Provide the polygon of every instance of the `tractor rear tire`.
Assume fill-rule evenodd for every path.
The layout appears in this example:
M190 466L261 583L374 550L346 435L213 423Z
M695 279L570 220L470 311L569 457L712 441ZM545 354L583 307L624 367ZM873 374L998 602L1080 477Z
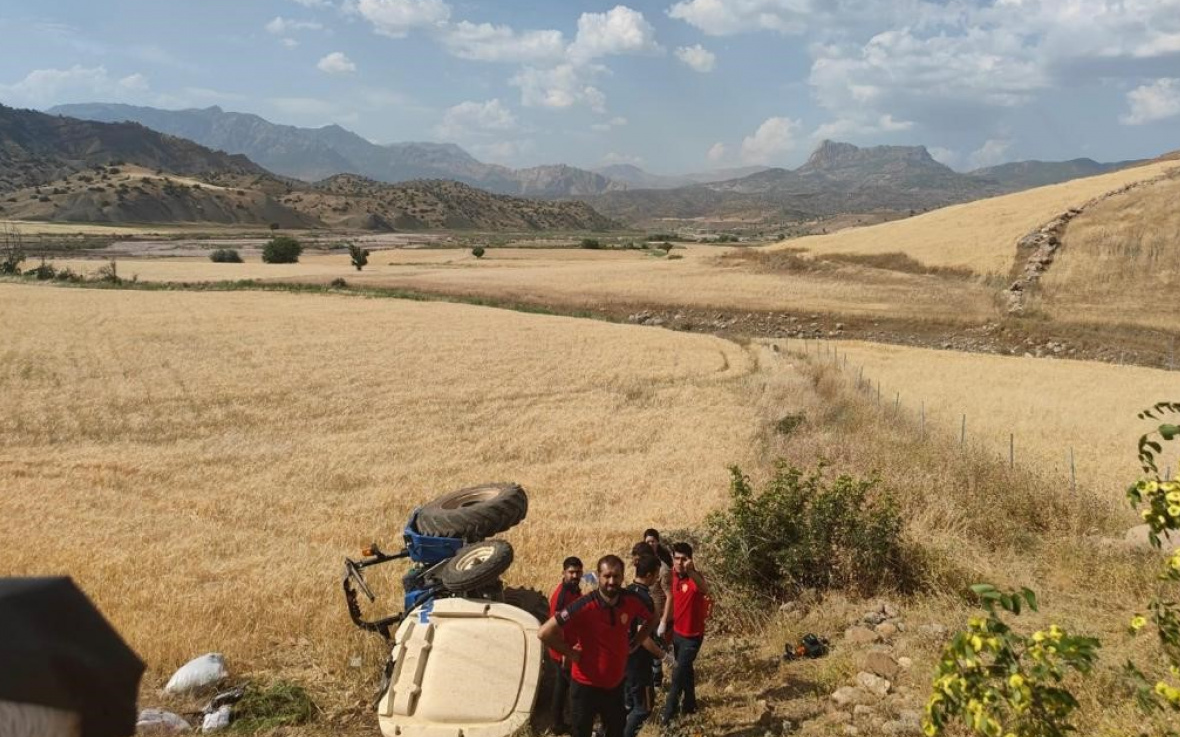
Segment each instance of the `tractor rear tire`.
M528 498L525 492L519 485L511 483L492 483L463 489L441 496L422 506L418 511L417 526L420 532L430 536L460 538L468 542L473 542L493 536L509 529L523 520L528 511Z
M544 623L549 617L549 602L542 592L535 589L523 588L506 588L503 593L503 599L505 603L532 614L540 623Z
M500 540L488 540L467 545L459 549L453 557L446 561L436 574L440 583L452 594L461 594L495 584L499 578L512 564L514 556L513 548L508 542Z

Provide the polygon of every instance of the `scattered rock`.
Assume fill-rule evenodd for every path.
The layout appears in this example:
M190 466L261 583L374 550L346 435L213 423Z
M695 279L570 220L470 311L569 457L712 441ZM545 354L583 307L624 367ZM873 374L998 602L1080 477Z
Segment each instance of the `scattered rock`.
M827 714L827 720L832 723L849 723L852 719L851 715L847 712L841 711L832 711Z
M171 694L191 692L210 687L229 677L229 673L223 656L219 653L208 653L190 661L176 671L164 687L164 691Z
M213 712L205 715L201 729L202 733L207 733L222 730L228 727L231 721L231 707L225 704Z
M873 630L887 640L891 639L898 633L899 629L897 625L896 625L887 621L876 626Z
M855 726L851 724L845 724L842 728L842 733L849 736L854 737L859 734L860 730Z
M898 714L898 720L915 726L920 728L921 722L921 717L920 713L914 710L901 710Z
M882 613L889 619L894 619L900 616L900 611L892 603L886 602L882 604L881 609Z
M943 625L935 623L919 626L918 631L922 634L944 639L948 632L947 628Z
M853 709L853 713L854 717L861 717L871 715L874 711L872 707L865 704L856 704Z
M891 687L890 681L877 675L863 671L857 674L856 679L857 684L866 691L880 698L884 698L888 693Z
M858 625L849 628L844 635L844 641L849 644L854 645L866 645L880 641L881 636L872 630Z
M921 734L921 729L920 724L913 724L899 720L892 720L884 723L880 728L882 733L889 735Z
M849 686L845 686L836 690L831 696L831 700L841 707L853 706L858 704L869 705L875 701L872 695L862 689Z
M885 621L886 617L881 611L872 611L867 613L862 617L862 621L866 624L873 626L877 625Z
M1130 528L1124 536L1124 541L1131 547L1147 550L1154 550L1148 539L1149 527L1146 523ZM1160 535L1162 545L1161 552L1168 553L1180 547L1180 532L1166 532Z
M142 710L139 714L136 725L136 734L151 735L158 735L190 732L193 728L184 718L171 712L157 709L148 708Z
M908 670L912 667L913 663L912 659L908 657L903 656L898 658L897 662L899 667L904 670Z
M876 651L871 651L862 659L862 670L890 681L896 680L900 667L898 661L887 653Z

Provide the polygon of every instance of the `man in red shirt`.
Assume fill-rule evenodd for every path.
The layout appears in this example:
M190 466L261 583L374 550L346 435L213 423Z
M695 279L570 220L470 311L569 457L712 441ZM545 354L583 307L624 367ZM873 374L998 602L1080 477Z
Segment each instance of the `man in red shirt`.
M601 717L606 737L622 737L625 729L625 715L623 685L628 657L633 647L630 635L631 624L636 618L644 621L635 636L634 643L644 643L657 623L651 608L637 593L624 589L624 564L618 556L608 555L598 561L599 590L581 597L551 618L540 628L539 637L550 648L557 651L573 664L571 671L571 708L573 737L591 737L595 717Z
M551 708L552 727L551 732L556 735L569 734L569 728L565 716L569 700L570 682L570 670L572 663L567 661L561 653L550 647L549 654L557 668L557 673ZM552 618L582 596L580 584L583 573L583 563L579 558L570 556L564 560L561 583L554 590L549 601L549 614ZM567 644L574 644L571 640L567 639Z
M661 722L666 726L680 713L691 714L697 711L694 663L703 641L710 589L707 583L695 567L691 544L679 542L672 545L673 569L672 600L673 604L673 645L675 650L676 662Z

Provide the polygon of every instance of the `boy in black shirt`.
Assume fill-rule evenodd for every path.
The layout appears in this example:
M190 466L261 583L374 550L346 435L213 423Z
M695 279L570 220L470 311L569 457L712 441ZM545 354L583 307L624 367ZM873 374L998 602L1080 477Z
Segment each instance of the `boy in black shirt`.
M654 695L653 664L658 657L670 668L674 661L670 653L665 652L648 636L643 643L635 643L634 639L644 623L636 619L631 625L632 651L628 658L625 681L628 711L624 737L635 737L652 711ZM653 555L646 554L637 557L634 564L636 569L634 582L627 589L635 593L651 608L650 587L657 582L661 562Z

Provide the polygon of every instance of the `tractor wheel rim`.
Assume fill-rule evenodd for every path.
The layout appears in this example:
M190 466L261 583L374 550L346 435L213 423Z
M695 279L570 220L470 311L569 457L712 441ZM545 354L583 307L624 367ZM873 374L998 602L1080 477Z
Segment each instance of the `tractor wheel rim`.
M483 564L495 554L495 547L489 545L475 548L461 556L456 562L456 568L461 571L468 571Z

